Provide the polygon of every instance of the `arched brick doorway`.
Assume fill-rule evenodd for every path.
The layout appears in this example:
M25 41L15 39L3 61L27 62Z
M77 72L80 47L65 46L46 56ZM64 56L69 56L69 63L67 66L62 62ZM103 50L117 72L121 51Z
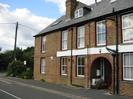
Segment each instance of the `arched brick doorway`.
M110 62L105 58L103 57L99 57L101 58L97 58L97 59L93 61L91 68L91 86L92 88L101 89L106 89L110 87L112 82L112 70Z

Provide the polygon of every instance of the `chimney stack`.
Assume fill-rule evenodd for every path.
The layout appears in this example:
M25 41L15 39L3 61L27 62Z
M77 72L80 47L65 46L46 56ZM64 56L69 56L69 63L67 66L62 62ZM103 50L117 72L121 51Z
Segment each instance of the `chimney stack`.
M66 0L66 19L70 19L74 16L74 12L76 5L77 1L75 0Z
M97 0L95 0L95 4L97 4Z

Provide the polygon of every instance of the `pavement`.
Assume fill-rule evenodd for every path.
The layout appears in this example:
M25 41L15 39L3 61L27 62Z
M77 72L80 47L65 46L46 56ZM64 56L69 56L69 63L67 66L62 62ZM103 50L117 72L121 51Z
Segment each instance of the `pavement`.
M10 77L5 77L4 74L0 74L0 99L133 99L133 97L119 96L112 95L103 90L98 90L86 89L78 87L69 86L57 84L53 84L39 81L30 80L26 80L18 78Z

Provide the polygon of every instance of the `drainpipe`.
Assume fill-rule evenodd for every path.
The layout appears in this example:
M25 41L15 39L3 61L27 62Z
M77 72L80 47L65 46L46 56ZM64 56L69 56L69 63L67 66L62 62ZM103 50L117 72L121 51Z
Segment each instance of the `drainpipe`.
M88 40L89 44L87 48L87 66L88 64L89 59L88 61L89 48L91 47L91 34L90 25L90 21L88 25L89 29L89 42ZM87 81L88 84L89 82L89 88L91 88L91 73L89 72L90 68L90 67L89 65L89 70L88 71L89 75L89 79L87 78L88 83ZM89 81L88 82L88 80L89 80Z
M118 39L119 35L118 37L118 14L116 12L115 19L115 23L116 37L116 62L115 75L116 75L115 80L115 94L117 94L118 96L119 92L119 51L118 44L119 40L118 42L119 37Z
M115 43L116 45L116 50L111 49L106 47L106 48L112 55L113 59L114 73L114 80L113 83L114 81L113 92L116 96L117 95L119 94L119 49L118 42L119 44L118 40L119 40L118 36L119 38L118 33L118 14L116 13L115 15L115 10L113 7L113 13L115 16L115 33L116 39L115 37L116 41Z
M72 77L73 73L72 71L73 67L72 69L73 63L73 57L72 53L73 55L72 49L73 51L73 28L69 29L71 30L71 59L70 72L70 83L72 86Z

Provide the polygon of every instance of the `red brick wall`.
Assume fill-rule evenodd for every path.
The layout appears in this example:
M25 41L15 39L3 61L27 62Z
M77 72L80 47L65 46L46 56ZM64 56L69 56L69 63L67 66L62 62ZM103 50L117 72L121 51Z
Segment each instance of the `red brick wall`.
M40 60L41 52L40 54L41 50L41 44L40 46L41 42L41 37L36 37L35 40L35 44L34 57L34 78L35 80L39 80L40 78Z
M127 96L133 96L133 82L127 81L121 81L120 84L120 94L123 95L127 95L125 96L129 95Z
M96 45L96 22L91 22L90 25L90 38L91 46L89 47L95 47Z
M56 31L58 32L54 32L47 35L46 46L46 52L45 54L41 54L40 52L41 48L41 37L36 37L35 42L35 52L34 63L35 61L34 70L34 78L37 80L44 78L46 81L56 83L70 84L70 73L71 61L71 57L67 57L68 59L68 75L66 76L61 76L60 73L60 58L57 58L56 56L56 52L59 51L60 51L61 45L61 31ZM73 56L72 65L73 63L73 79L72 83L76 85L87 87L90 87L90 76L91 68L92 64L97 58L102 57L106 58L111 64L112 68L112 80L113 82L114 72L112 56L109 54L96 54L94 55L90 55L86 56L85 63L86 61L85 70L85 77L82 78L76 77L76 56ZM96 47L96 21L92 21L85 24L85 48L92 47ZM122 65L123 61L122 58L122 54L120 54L119 57L119 68L120 86L120 93L123 95L132 95L133 85L132 83L129 83L122 80L122 72L123 68ZM107 45L114 45L116 36L115 33L115 25L114 20L109 20L115 18L112 16L107 18L106 17L107 36ZM68 28L68 50L72 49L71 48L71 42L72 28L73 30L73 49L77 49L77 27L75 26ZM41 57L45 57L46 59L46 75L41 75L40 72L40 59ZM119 22L118 26L119 36L119 44L121 44L122 40L121 22L121 18L119 17L118 23ZM112 81L112 84L110 88L108 88L112 90L114 84ZM54 58L54 60L51 60L51 56L55 57Z
M115 30L115 26L114 17L108 17L106 20L106 33L107 31L106 35L107 45L115 45L116 40L114 39L116 39Z

